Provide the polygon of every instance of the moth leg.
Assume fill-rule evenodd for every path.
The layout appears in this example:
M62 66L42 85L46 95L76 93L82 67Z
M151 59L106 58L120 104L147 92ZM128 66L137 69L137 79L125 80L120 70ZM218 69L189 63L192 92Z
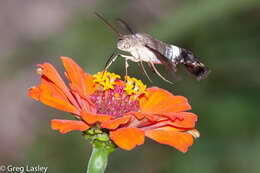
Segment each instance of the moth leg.
M154 69L152 67L151 63L148 63L148 65L151 69L153 73L156 73Z
M140 62L138 62L139 67L143 70L142 71L147 78L150 82L151 84L153 82L150 78L147 72L146 71L146 70L141 60Z
M124 55L122 54L118 54L122 57L125 58L125 71L127 76L128 71L129 70L127 70L129 65L127 61L128 60L130 60L134 62L139 62L136 60L138 59L132 56Z
M116 50L114 50L112 54L107 61L105 65L104 70L105 71L110 67L112 63L114 63L119 56L121 56L125 58L126 59L133 59L133 57L125 55L124 55L117 53L116 55Z
M152 63L148 63L152 66L150 66L155 73L162 79L167 82L171 84L174 84L172 82L164 78L159 72L156 68L154 64Z
M125 58L125 79L124 79L126 82L126 77L128 74L128 69L129 65L127 61L129 59Z
M136 60L136 58L132 56L124 55L123 54L119 54L120 56L128 60L130 60L134 62L138 62L138 60Z

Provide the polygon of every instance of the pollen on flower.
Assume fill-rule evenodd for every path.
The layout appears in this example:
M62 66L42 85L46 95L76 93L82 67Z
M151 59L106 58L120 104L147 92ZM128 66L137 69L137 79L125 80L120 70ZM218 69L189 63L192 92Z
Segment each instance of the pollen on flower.
M131 77L127 76L125 76L125 78L127 82L124 89L127 95L137 94L136 93L136 91L134 89L134 81Z
M126 82L127 80L126 87L124 89L128 95L136 94L134 95L137 97L142 94L145 94L145 96L148 96L148 94L146 90L146 85L143 84L141 80L137 80L136 78L132 78L128 76L126 76Z
M43 75L42 74L43 69L40 67L36 69L36 73L39 75Z
M92 76L95 78L94 82L100 84L102 87L103 85L103 90L114 89L114 85L117 83L115 81L118 79L120 79L120 76L113 73L110 73L106 71L102 72L99 72L96 74Z

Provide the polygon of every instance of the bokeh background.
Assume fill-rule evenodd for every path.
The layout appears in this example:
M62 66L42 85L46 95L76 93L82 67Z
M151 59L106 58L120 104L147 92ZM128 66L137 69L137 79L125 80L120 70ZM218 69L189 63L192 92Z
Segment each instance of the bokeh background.
M85 172L91 149L90 144L77 132L72 132L66 135L61 135L56 131L51 130L49 121L53 118L67 118L65 113L53 109L33 100L27 96L27 88L38 83L41 79L35 74L36 64L48 61L61 71L64 69L58 56L70 56L88 72L92 74L102 70L107 59L116 46L116 35L98 19L93 14L94 10L98 11L114 24L116 18L120 17L128 21L135 30L148 33L160 40L192 50L206 64L211 68L212 72L206 80L198 82L180 66L178 70L178 79L174 85L169 85L150 72L154 83L149 83L134 63L130 63L129 72L132 76L140 78L150 86L155 85L168 90L174 93L186 96L192 106L192 111L200 117L196 128L200 131L201 136L185 155L170 147L159 144L150 140L146 140L146 144L136 148L130 152L119 150L111 154L106 173L172 173L176 172L187 173L240 173L249 172L256 173L260 172L260 114L258 108L260 104L260 46L260 0L254 0L128 0L112 0L102 1L80 0L76 1L66 0L1 0L0 5L0 109L1 113L0 124L0 164L11 164L15 166L35 165L48 166L48 173L59 173ZM122 58L111 66L110 70L123 75L124 62Z

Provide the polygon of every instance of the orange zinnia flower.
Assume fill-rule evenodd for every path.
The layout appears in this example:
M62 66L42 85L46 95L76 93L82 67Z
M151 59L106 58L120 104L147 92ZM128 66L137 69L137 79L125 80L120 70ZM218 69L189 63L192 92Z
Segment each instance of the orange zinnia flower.
M170 145L183 152L187 151L188 147L192 145L193 141L193 137L199 137L199 132L194 129L197 116L190 112L184 112L191 109L186 98L182 96L176 96L162 89L155 87L148 88L139 80L127 76L125 81L121 81L119 76L115 74L107 72L97 74L92 76L88 73L84 73L81 67L70 58L66 57L61 57L66 70L65 74L69 81L69 89L55 69L51 64L47 63L40 65L37 71L41 76L41 80L40 85L29 88L29 96L47 105L63 111L70 112L75 116L76 120L72 120L52 119L51 126L54 130L58 130L64 134L73 130L78 130L84 132L92 128L99 129L100 132L107 133L112 141L119 147L126 150L132 150L135 146L144 144L145 136L154 140L162 144Z

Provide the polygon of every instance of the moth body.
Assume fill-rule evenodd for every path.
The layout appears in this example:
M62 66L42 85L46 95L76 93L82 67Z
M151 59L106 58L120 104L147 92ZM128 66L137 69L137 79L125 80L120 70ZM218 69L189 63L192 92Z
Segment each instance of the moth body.
M129 31L130 34L122 34L112 25L105 20L102 16L97 13L95 13L99 18L113 30L117 33L118 38L117 47L118 49L129 53L131 56L121 54L117 54L110 62L111 56L106 64L105 70L115 61L118 56L125 58L126 62L125 60L126 74L128 65L127 60L130 60L138 63L138 64L149 79L142 62L147 62L153 71L163 79L168 82L157 70L154 64L161 64L166 66L171 72L176 72L176 64L182 64L186 67L187 71L196 76L198 80L203 79L207 77L210 71L204 64L199 61L199 60L192 52L174 45L165 43L161 41L156 39L145 33L138 33L134 32L131 28L126 22L121 19L117 20L118 24L122 26Z

